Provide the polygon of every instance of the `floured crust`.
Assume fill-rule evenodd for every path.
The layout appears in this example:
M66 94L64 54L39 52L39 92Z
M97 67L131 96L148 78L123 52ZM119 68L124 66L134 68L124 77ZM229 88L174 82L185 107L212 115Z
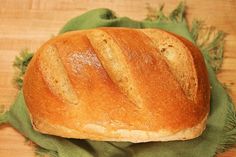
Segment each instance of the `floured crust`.
M93 140L104 141L122 141L126 142L127 141L135 143L145 142L156 141L164 141L183 140L192 139L197 137L201 135L201 134L204 130L206 125L207 115L200 123L195 126L191 128L187 128L183 130L174 133L168 130L151 131L137 130L133 130L121 129L110 131L105 128L105 127L97 125L98 124L87 124L80 130L71 129L61 126L50 124L43 120L35 120L34 119L35 123L32 123L35 130L47 134L51 134L55 135L64 137L69 138L88 139L88 137ZM44 129L37 129L37 127L42 128Z
M34 128L40 132L64 137L108 141L125 141L136 142L159 141L184 140L195 138L201 134L204 129L209 109L210 91L205 64L202 56L199 50L191 43L185 39L167 32L155 29L145 29L141 30L122 28L104 28L98 29L72 32L59 36L49 41L40 48L34 56L28 67L24 80L23 90L26 103L29 110ZM160 52L159 45L164 38L172 47L170 54L173 52L175 57L171 54L171 58L167 58ZM159 34L158 37L149 34ZM179 64L178 59L182 62L186 63Z

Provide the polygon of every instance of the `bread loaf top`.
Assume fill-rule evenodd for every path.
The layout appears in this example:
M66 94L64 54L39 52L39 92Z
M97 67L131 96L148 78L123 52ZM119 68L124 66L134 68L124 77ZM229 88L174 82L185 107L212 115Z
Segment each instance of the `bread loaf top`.
M23 90L26 103L29 110L34 128L41 132L65 137L98 140L142 142L151 141L158 141L181 140L190 139L199 136L204 129L209 109L210 90L206 67L202 56L199 50L189 41L179 36L157 29L101 28L97 29L71 32L58 36L50 40L41 47L34 56L28 67L24 80Z

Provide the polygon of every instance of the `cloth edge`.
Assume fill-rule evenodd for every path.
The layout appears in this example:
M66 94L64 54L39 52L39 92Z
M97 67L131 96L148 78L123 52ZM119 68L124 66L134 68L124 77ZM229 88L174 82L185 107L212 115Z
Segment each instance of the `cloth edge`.
M7 113L5 105L0 105L0 125L4 123L7 123L7 119L8 111Z

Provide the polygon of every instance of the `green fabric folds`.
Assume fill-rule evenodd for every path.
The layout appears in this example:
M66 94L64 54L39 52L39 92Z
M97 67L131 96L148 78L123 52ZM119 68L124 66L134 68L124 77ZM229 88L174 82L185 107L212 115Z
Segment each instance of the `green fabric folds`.
M193 41L192 39L186 23L185 19L176 17L183 17L183 7L185 7L181 4L177 9L172 12L176 12L175 13L174 15L171 14L169 19L158 18L157 20L153 21L146 20L140 21L134 21L127 17L116 17L112 11L108 9L96 9L88 12L80 16L76 17L72 19L60 30L59 34L61 34L70 31L86 29L90 29L100 27L120 27L141 28L159 28L163 29L167 31L174 32L186 38L191 41Z
M37 154L47 153L52 156L59 157L212 157L218 152L222 152L236 143L236 116L233 104L226 91L216 77L214 65L212 63L216 57L211 57L212 54L216 56L220 50L220 56L223 48L222 43L223 39L221 35L216 34L212 41L207 44L199 45L197 42L199 27L197 23L194 24L192 30L189 29L186 23L183 15L184 11L184 7L182 3L167 17L163 14L161 10L154 21L147 20L141 21L134 21L126 17L116 17L112 11L108 9L98 9L90 11L69 21L61 30L59 34L71 31L83 29L89 29L99 27L120 27L143 28L160 28L180 35L197 44L201 49L205 59L211 84L211 110L207 124L207 128L201 136L195 139L186 141L158 142L152 142L136 144L124 142L103 142L87 140L69 139L48 135L41 134L32 128L27 109L24 100L22 91L20 91L15 102L11 107L9 111L5 112L4 114L0 112L0 123L9 123L26 137L28 138L41 147L38 149ZM21 65L23 61L25 66L28 64L30 55L29 53L27 57L26 53L18 64Z

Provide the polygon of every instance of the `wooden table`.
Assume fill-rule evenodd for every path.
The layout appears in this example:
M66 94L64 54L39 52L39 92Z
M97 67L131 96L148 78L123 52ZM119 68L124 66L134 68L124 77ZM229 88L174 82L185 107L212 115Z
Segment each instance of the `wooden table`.
M152 0L141 0L137 2L133 0L108 0L104 1L100 0L96 1L88 0L63 0L54 1L42 0L0 0L0 103L10 107L13 102L17 93L17 90L12 83L14 72L12 65L14 58L23 48L28 48L34 52L43 43L56 34L66 21L73 17L81 14L91 9L105 7L112 9L120 16L127 16L139 20L144 19L148 13L146 8L148 3L157 8L164 1ZM201 0L192 1L186 1L187 7L187 18L190 21L196 18L203 20L208 24L215 26L219 29L223 30L229 34L226 39L225 54L225 60L221 71L218 75L218 78L230 88L230 93L235 103L236 101L236 1L232 0L207 0L209 1ZM34 155L33 147L25 143L25 138L7 124L0 127L0 157L33 157ZM168 0L164 2L166 3L165 10L168 13L179 3L174 0ZM236 157L236 149L232 149L229 151L219 156Z

